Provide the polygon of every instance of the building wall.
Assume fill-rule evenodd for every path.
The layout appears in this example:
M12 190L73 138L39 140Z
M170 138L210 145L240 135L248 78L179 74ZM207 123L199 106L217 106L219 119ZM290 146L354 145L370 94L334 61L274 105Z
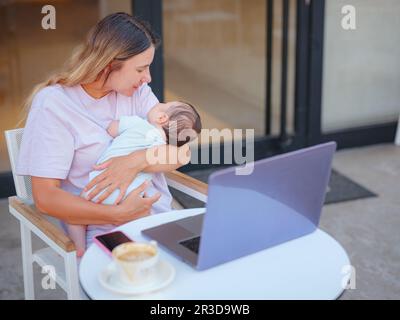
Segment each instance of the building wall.
M323 90L322 113L322 127L324 132L361 126L388 122L397 120L400 108L400 1L396 0L326 0L326 7ZM341 23L343 16L340 9L346 5L353 5L356 10L356 30L343 30Z

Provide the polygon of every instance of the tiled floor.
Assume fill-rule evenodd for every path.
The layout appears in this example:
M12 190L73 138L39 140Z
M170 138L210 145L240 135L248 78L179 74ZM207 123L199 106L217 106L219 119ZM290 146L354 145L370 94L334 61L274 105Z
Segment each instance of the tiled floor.
M398 186L400 179L400 147L386 144L341 151L336 154L333 165L335 169L378 195L378 197L369 198L326 205L323 209L320 227L340 242L346 250L356 271L356 288L345 292L339 299L400 299L400 293L400 226L400 194ZM0 299L23 299L23 284L21 262L21 256L18 224L8 213L6 200L0 200ZM36 270L37 299L62 299L66 297L61 290L45 291L40 290L40 271Z

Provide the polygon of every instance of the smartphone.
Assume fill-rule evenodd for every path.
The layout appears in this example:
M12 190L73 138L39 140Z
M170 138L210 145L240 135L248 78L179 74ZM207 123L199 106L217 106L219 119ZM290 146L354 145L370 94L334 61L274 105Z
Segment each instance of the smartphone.
M107 233L95 236L93 241L107 254L110 256L112 255L112 250L117 246L123 243L129 242L133 242L133 240L126 235L126 234L121 231L116 231L108 233Z

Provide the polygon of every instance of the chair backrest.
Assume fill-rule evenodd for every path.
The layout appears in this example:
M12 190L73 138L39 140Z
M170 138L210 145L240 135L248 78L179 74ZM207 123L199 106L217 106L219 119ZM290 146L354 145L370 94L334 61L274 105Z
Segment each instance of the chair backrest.
M26 203L32 204L34 202L32 194L31 177L29 176L22 176L16 174L16 166L20 149L22 138L24 128L22 128L5 131L5 135L10 162L17 196L19 198Z

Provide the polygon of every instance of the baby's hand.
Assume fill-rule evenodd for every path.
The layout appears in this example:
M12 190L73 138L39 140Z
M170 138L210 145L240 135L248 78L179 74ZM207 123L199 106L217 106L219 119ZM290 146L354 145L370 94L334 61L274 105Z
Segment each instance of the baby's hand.
M118 136L119 128L119 120L112 120L108 128L107 129L108 134L113 137L116 138L114 137Z

